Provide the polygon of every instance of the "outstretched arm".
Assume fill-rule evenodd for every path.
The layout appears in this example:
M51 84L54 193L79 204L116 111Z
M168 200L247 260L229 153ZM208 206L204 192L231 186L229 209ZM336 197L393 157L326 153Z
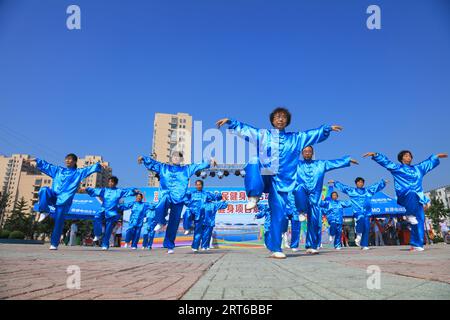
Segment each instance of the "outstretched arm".
M390 171L395 170L399 168L399 165L393 162L387 158L387 157L380 153L370 152L367 153L362 156L364 157L368 157L368 156L372 157L372 161L373 160L385 168Z
M296 134L297 138L297 147L301 150L310 145L313 145L321 142L325 140L329 137L331 131L335 131L339 132L343 129L341 126L335 125L332 126L328 125L323 125L320 127L315 129L311 129L304 132L299 132Z
M216 164L215 160L213 158L209 161L205 161L197 163L191 164L188 167L188 176L190 177L196 173L197 171L210 168L211 166L215 166Z
M375 194L379 192L380 191L385 188L386 184L387 181L383 179L377 183L374 184L368 187L368 191L372 194Z
M419 169L422 173L424 175L436 167L440 164L440 158L446 158L449 156L446 154L441 153L441 154L432 155L427 159L418 164L417 165Z
M217 202L215 205L215 211L221 210L222 209L226 209L228 205L228 202L226 201L219 201L221 202Z
M101 172L102 168L106 167L106 164L104 163L97 162L96 164L89 166L88 167L79 169L80 171L81 169L82 179L84 179L92 174L96 172Z
M238 136L242 137L246 137L250 139L250 142L257 143L258 138L260 138L261 131L258 129L252 126L239 121L227 118L217 120L216 125L217 125L219 129L223 124L228 124L228 128L234 131Z
M350 166L351 163L353 163L357 164L356 160L351 159L350 155L339 159L325 161L325 171L330 171L336 169Z
M127 189L122 189L121 198L125 197L134 196L140 193L140 191L138 189L134 188L125 188Z
M123 203L119 205L118 204L118 208L122 211L128 210L132 208L134 204L134 202L132 201L127 203Z
M58 166L54 165L49 163L44 160L38 158L34 161L36 161L36 165L37 169L44 173L54 179L58 171Z
M145 156L141 156L139 157L138 158L138 162L139 164L143 163L146 168L151 171L155 172L159 174L164 164L155 160L151 157Z
M353 189L353 188L343 184L338 181L334 181L334 187L340 191L348 195Z
M104 188L87 188L83 190L90 196L93 197L102 197L103 199L104 192Z

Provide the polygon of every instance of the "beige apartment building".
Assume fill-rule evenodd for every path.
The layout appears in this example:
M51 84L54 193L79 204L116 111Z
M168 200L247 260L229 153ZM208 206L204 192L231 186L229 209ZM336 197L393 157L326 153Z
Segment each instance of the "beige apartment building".
M24 160L35 158L25 154L13 154L11 157L0 155L0 192L10 194L5 210L5 214L0 222L0 226L4 223L14 208L14 203L23 197L31 208L38 200L38 193L41 187L52 186L52 179L38 170L34 167L24 163ZM107 185L107 180L112 174L112 169L109 167L100 173L95 173L82 182L82 186L87 187L102 187ZM99 161L103 162L102 156L87 156L84 158L79 158L77 164L80 168L94 164Z
M192 116L186 113L169 114L161 113L155 113L153 131L152 153L156 154L156 160L165 163L170 163L170 156L173 151L181 151L184 156L184 164L190 164L191 162L192 121ZM159 186L159 182L153 173L149 172L149 186L155 187Z

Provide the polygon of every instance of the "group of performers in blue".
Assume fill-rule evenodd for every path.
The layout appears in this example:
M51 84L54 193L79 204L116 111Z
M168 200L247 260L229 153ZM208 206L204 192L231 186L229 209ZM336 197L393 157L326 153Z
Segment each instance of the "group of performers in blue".
M236 135L243 137L256 146L257 153L246 165L244 183L248 199L246 209L259 211L255 218L265 218L265 230L264 241L273 258L284 259L282 240L291 220L291 250L298 251L301 221L307 220L306 253L317 254L321 244L322 214L326 215L330 226L330 235L337 250L341 248L340 240L342 229L344 208L351 207L355 218L356 243L363 250L368 250L371 209L371 198L386 186L387 180L383 179L367 187L362 177L356 178L354 187L330 180L335 189L349 196L347 201L338 200L338 194L335 190L325 201L321 197L325 174L329 171L359 163L348 156L333 160L315 160L313 146L328 139L332 132L340 132L343 128L338 125L326 125L303 132L287 132L286 127L291 123L291 114L286 108L275 108L270 115L271 129L259 129L239 121L227 118L221 119L215 124L220 128L225 124ZM195 181L195 191L188 191L189 180L197 171L204 170L216 165L215 159L182 166L183 156L181 152L173 152L170 164L162 163L152 157L140 156L137 162L160 176L160 186L157 203L143 202L143 196L137 188L122 189L117 187L118 179L114 177L110 178L107 188L87 188L80 191L102 199L102 208L95 216L94 225L95 241L103 235L102 248L107 251L112 230L122 210L132 210L125 242L131 244L131 248L136 249L141 229L144 224L144 248L151 248L155 232L166 226L163 245L170 253L174 253L175 241L181 218L186 233L194 231L192 251L209 250L216 212L226 207L228 202L222 200L221 194L203 191L203 180ZM405 207L408 221L411 225L410 245L412 251L424 251L424 210L430 201L424 194L422 184L423 176L440 164L440 158L446 158L447 154L442 153L436 154L416 165L412 164L413 154L405 149L398 154L398 163L394 163L381 153L369 152L362 157L369 157L392 173L398 204ZM51 250L57 249L64 224L64 216L70 209L74 195L78 191L80 182L94 172L98 172L106 165L98 163L92 166L80 169L76 167L77 158L73 153L65 157L66 167L55 166L40 159L28 161L53 179L52 188L40 188L39 195L40 222L50 214L52 206L55 224L51 238ZM268 205L259 204L262 194L268 192ZM135 201L124 204L121 199L135 195ZM103 222L105 226L102 235Z

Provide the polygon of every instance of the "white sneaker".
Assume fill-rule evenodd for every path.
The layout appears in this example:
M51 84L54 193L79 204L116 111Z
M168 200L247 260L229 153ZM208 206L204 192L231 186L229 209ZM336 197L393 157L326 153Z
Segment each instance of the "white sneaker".
M190 232L191 231L187 230L184 232L184 235L188 235Z
M291 248L292 251L295 252L299 251L299 249L297 248Z
M154 230L155 232L160 230L161 229L163 225L158 223L155 227Z
M302 222L306 221L306 219L307 219L305 214L299 214L299 221Z
M136 250L138 248L135 247L131 247L131 250Z
M329 242L333 242L334 239L333 236L330 235L329 238Z
M341 250L341 247L336 247L335 250Z
M43 212L41 213L40 213L39 217L38 222L41 222L46 219L49 215L49 213L45 213Z
M309 247L306 251L306 253L310 254L312 249L310 248Z
M248 197L248 201L246 205L246 209L249 210L250 210L256 207L259 200L259 197L251 196L252 197Z
M106 251L107 249L108 251L108 247L104 247L103 245L102 250Z
M141 249L141 250L145 250L146 248L142 246Z
M95 243L95 241L99 241L101 239L99 238L101 237L95 236L93 240Z
M316 249L309 249L311 250L310 253L313 254L317 254L320 252Z
M407 219L410 224L414 225L418 224L417 218L415 216L411 215L410 215L406 217L408 218Z
M198 249L196 249L192 248L193 253L194 252L198 252Z
M361 249L367 251L365 250L369 250L369 247L362 247Z
M286 257L286 255L282 252L276 252L272 253L271 257L277 259L285 259Z
M209 246L207 249L206 247L206 250L210 250Z
M172 249L168 249L167 253L169 254L173 254L174 252L174 250Z
M49 248L49 250L57 250L57 247L53 246L52 244Z
M125 243L124 246L124 248L128 248L128 243Z
M422 247L411 247L410 251L424 251L424 248Z

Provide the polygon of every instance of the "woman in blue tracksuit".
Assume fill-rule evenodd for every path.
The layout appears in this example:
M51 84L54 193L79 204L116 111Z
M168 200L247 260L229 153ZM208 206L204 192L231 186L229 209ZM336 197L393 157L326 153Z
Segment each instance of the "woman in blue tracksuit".
M357 164L356 160L352 159L348 156L334 160L312 160L314 152L312 146L307 146L302 151L303 160L298 160L297 179L297 185L294 192L296 206L298 211L307 213L307 230L306 243L307 253L317 254L321 239L322 217L322 212L320 208L320 204L324 178L326 172L336 169L350 166L350 163Z
M342 246L341 241L342 230L344 209L345 208L351 207L351 203L349 200L343 201L338 200L338 193L334 191L331 195L331 200L327 201L321 201L320 206L323 208L329 224L330 226L330 241L334 243L334 247L336 250L340 250Z
M216 195L215 201L207 202L204 204L205 216L203 224L203 227L201 239L201 246L202 250L209 250L212 236L213 230L215 226L215 219L217 211L223 209L227 208L229 202L221 201L222 197L221 193Z
M125 241L125 246L126 248L131 240L131 249L136 250L138 245L142 228L148 211L154 211L156 206L157 205L153 203L143 202L143 195L140 193L136 195L136 200L133 202L129 202L125 204L120 204L119 209L123 211L131 209L131 213L129 219L128 228L126 232Z
M256 146L257 156L251 159L244 169L246 173L244 182L249 201L247 209L254 208L263 192L269 192L268 200L271 211L270 243L268 242L268 248L272 253L271 257L283 259L287 257L282 252L281 245L282 241L282 231L286 217L286 208L288 193L292 192L296 183L297 162L301 151L305 146L315 144L323 141L329 137L331 131L341 131L343 127L325 125L318 128L304 132L286 132L285 128L290 124L291 116L290 112L284 108L276 108L270 115L270 121L274 129L258 129L244 123L226 118L218 120L216 124L220 128L223 124L228 124L228 128L241 137L248 138L252 144Z
M160 178L160 196L164 196L160 203L156 209L156 220L158 223L156 230L158 230L161 225L165 223L165 217L170 209L170 214L168 224L166 230L163 246L168 249L168 254L174 253L176 235L178 229L188 187L189 179L196 171L206 169L210 167L210 162L204 162L187 165L181 165L183 158L182 152L173 152L171 159L172 164L167 164L159 162L150 157L145 157L141 156L137 159L139 164L143 163L147 169L158 174ZM215 166L215 161L211 158L211 164Z
M443 152L432 156L418 164L412 166L412 161L413 157L411 151L404 150L399 153L397 158L400 163L396 164L380 153L368 152L363 157L371 156L373 160L388 170L394 178L394 183L398 204L404 207L408 216L408 220L411 224L411 235L410 240L411 250L416 251L423 251L424 229L424 205L428 204L430 200L424 194L422 185L423 177L440 163L440 158L446 158L449 156Z
M94 215L94 233L95 237L93 241L97 241L102 235L102 224L105 220L105 228L102 241L102 250L109 250L110 239L114 226L121 216L119 212L119 202L122 198L135 195L139 193L139 190L135 188L129 188L125 189L117 188L118 178L113 176L108 179L108 187L104 188L81 188L80 191L85 191L90 197L98 197L101 199L102 203L101 209Z
M50 213L50 206L55 208L54 218L55 222L51 237L51 243L50 250L57 250L64 226L65 216L69 211L76 193L82 180L96 172L101 172L102 168L106 167L107 163L100 163L84 168L77 168L77 163L78 157L74 154L68 154L65 159L66 168L51 164L41 159L33 159L25 160L25 162L36 166L36 168L53 179L52 188L44 187L39 190L39 201L38 205L40 213L39 222L44 220Z
M371 198L385 187L387 181L383 180L368 187L369 188L364 188L365 180L358 176L355 180L356 188L345 185L337 181L330 180L330 183L334 183L334 187L349 196L352 206L354 217L356 221L355 229L357 236L355 240L356 244L361 247L362 250L368 250L369 248L370 219L371 213Z

